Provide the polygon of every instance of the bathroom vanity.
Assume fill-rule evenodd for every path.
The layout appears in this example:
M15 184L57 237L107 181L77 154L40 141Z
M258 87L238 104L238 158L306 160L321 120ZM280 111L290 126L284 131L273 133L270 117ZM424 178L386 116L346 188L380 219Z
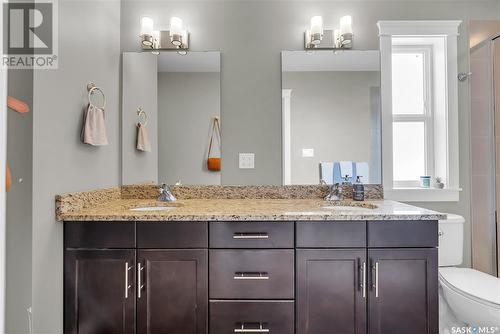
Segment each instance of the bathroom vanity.
M336 210L319 199L200 199L179 200L173 210L141 212L131 211L131 207L151 205L151 200L116 199L107 204L59 215L64 222L64 281L65 333L180 333L187 334L216 333L247 333L310 334L333 333L404 333L409 334L438 333L438 274L437 253L438 233L437 220L444 218L438 213L391 201L369 201L372 208L339 206Z

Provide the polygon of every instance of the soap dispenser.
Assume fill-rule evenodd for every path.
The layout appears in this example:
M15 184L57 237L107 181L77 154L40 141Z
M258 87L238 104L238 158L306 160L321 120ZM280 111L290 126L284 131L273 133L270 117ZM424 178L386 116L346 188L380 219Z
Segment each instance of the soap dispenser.
M364 186L362 182L361 181L361 176L357 176L355 185L354 183L353 186L353 200L356 201L364 201L364 195L365 197L364 190Z

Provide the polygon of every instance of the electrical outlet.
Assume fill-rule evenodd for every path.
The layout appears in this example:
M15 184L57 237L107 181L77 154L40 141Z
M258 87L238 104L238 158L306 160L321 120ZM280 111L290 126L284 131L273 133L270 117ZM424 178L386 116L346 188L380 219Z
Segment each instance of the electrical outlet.
M242 169L254 169L255 167L255 154L253 153L239 153L239 168Z

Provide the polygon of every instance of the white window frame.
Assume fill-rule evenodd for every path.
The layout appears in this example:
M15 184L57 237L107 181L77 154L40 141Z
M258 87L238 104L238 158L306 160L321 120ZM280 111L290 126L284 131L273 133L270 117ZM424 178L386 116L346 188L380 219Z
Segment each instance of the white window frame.
M425 152L425 174L434 178L434 118L432 98L432 79L433 75L432 70L432 46L424 46L402 45L400 46L393 46L393 50L392 53L422 53L424 65L424 91L424 114L393 114L393 124L397 122L424 122L425 140L424 146ZM418 187L420 183L418 179L413 180L404 180L398 181L394 180L394 186L397 188L414 188Z
M442 201L459 201L459 194L461 190L459 186L459 147L458 124L458 82L457 77L458 73L457 50L458 31L461 21L455 20L447 20L443 21L378 21L380 42L381 64L381 94L382 116L382 158L384 198L408 202L417 201L421 202ZM445 82L445 131L443 131L445 138L442 142L446 147L446 152L438 156L446 161L444 165L440 159L440 169L445 171L445 189L427 188L416 187L412 184L394 184L393 173L393 124L394 120L392 112L392 54L394 37L436 37L441 38L444 44ZM432 165L436 168L436 160ZM434 142L433 147L437 147Z

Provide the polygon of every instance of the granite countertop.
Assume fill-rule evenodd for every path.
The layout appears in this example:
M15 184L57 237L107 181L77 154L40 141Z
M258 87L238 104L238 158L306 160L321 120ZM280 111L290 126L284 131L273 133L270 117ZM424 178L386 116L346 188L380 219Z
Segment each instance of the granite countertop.
M389 200L371 200L363 202L348 202L340 203L341 207L335 207L320 198L278 199L181 199L172 203L159 202L153 199L129 199L112 196L109 200L75 210L58 213L58 220L65 221L163 221L316 221L339 220L436 220L445 219L445 215L437 212ZM176 206L175 209L163 211L130 211L131 208L155 206L170 206ZM359 205L364 207L353 207L348 205ZM323 206L332 206L327 209Z

